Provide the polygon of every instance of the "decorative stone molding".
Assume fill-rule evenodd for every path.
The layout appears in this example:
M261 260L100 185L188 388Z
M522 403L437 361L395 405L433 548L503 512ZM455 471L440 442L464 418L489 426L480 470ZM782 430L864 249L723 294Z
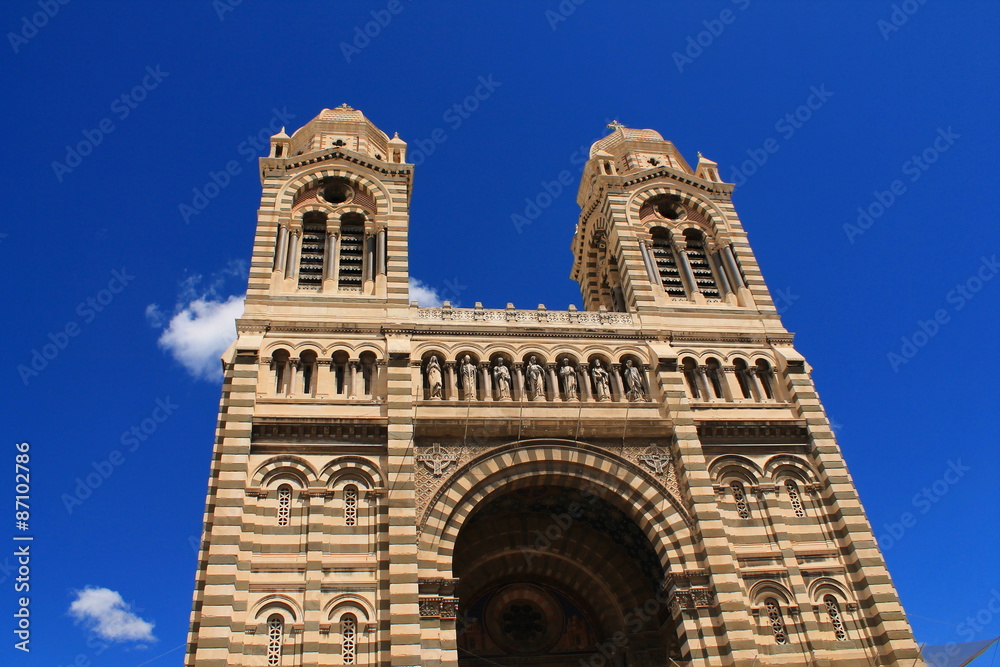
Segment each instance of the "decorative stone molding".
M440 618L443 620L447 619L452 620L456 619L459 605L459 598L455 597L443 597L440 602Z
M435 478L441 477L444 473L458 458L456 454L443 447L436 442L431 448L425 448L425 451L415 456L415 460L424 464Z
M464 466L474 459L488 452L499 452L518 445L511 443L478 445L474 444L448 447L446 451L449 456L454 455L454 461L448 461L440 476L436 476L431 465L427 464L416 466L415 484L418 542L427 509L433 498L443 492L443 488L454 475L461 473ZM606 447L602 445L583 445L584 448L597 450L613 458L621 458L626 467L630 466L636 475L647 473L654 476L648 481L657 486L671 498L675 509L679 510L686 524L691 525L691 503L687 495L681 493L679 481L673 459L663 463L662 474L654 475L647 464L641 462L639 457L650 449L650 445ZM421 458L426 453L432 452L434 445L414 446L414 459L423 462ZM660 444L660 449L667 449Z
M700 608L708 608L715 605L715 595L712 589L704 587L676 591L672 595L669 602L670 607L675 617L682 612L692 612Z
M322 444L326 443L347 442L359 444L385 444L387 437L387 425L381 420L343 419L317 419L307 423L297 419L268 418L254 423L252 429L252 442L291 443L296 444L311 443Z
M781 443L806 445L810 440L806 424L799 420L789 420L785 422L760 420L762 421L706 421L698 423L697 429L699 437L704 444L731 444L735 443L754 444L764 444Z
M441 618L441 604L442 598L438 597L425 597L421 596L419 599L419 612L421 618Z
M573 310L561 311L550 311L543 306L534 310L520 310L510 307L504 309L454 308L447 301L444 306L437 308L418 308L417 317L424 320L437 320L533 323L594 325L613 325L618 326L635 324L630 313L594 312Z

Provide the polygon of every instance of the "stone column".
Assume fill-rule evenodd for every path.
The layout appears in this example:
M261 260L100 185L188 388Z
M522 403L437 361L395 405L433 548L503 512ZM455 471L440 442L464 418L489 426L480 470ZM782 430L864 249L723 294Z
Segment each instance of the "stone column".
M332 282L331 287L333 291L337 291L339 287L339 274L340 258L341 238L339 232L331 232L332 236L331 251L329 263L331 268L329 278Z
M481 393L480 400L485 401L493 401L493 396L492 379L491 377L489 363L488 361L482 361L480 364L480 373Z
M288 238L288 229L284 225L280 225L278 230L274 260L274 270L283 274L285 270L286 253L286 249Z
M650 282L655 285L663 287L656 263L647 241L640 241L639 245L641 253L647 272Z
M650 372L651 368L649 364L641 364L642 376L645 394L645 400L652 401L653 399L652 385Z
M287 259L285 275L293 279L297 277L298 273L298 261L301 230L295 230L290 232L291 237L288 247Z
M719 252L712 252L709 256L712 265L719 280L719 284L722 290L722 296L733 292L722 263Z
M521 362L514 362L514 379L512 389L512 395L515 400L524 401L525 388Z
M327 231L325 237L323 270L322 277L322 283L325 290L334 287L331 282L334 277L334 266L336 259L336 254L337 232L333 231Z
M578 390L580 394L580 400L585 401L593 401L593 396L591 386L590 376L586 364L582 363L576 367L578 378Z
M616 401L625 401L626 397L622 377L620 372L621 364L613 363L611 366L610 376L612 391L612 399Z
M676 252L678 264L682 275L685 281L688 284L692 299L697 295L702 295L699 288L690 265L686 251L681 250Z
M357 376L360 369L360 362L357 360L350 360L348 363L349 371L349 375L347 391L348 397L352 399L357 398Z
M725 245L722 250L722 255L725 266L729 270L731 283L735 290L746 286L743 280L730 245Z
M297 379L298 359L294 358L289 358L286 368L286 376L287 380L285 384L285 389L281 395L287 396L291 396L295 394Z
M549 383L551 390L551 401L562 401L561 396L559 383L556 368L557 368L555 362L547 364Z
M445 400L458 400L455 367L455 362L451 361L445 361L445 386L442 391L442 398Z
M387 245L387 231L384 226L377 231L377 237L376 252L377 256L376 263L376 273L379 275L386 275Z
M706 402L711 401L714 397L714 392L707 377L707 366L703 365L697 365L696 376L701 394L701 400Z

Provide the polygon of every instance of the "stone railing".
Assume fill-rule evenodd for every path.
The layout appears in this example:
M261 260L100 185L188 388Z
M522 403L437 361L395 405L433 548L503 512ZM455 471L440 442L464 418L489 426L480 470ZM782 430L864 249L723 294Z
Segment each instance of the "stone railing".
M551 311L542 306L534 310L522 310L509 306L505 309L484 309L478 302L474 308L453 308L446 302L441 308L418 308L418 318L429 320L475 321L503 323L529 323L574 324L608 326L633 325L633 318L629 313L609 312L603 309L599 311L580 311L572 306L567 311Z

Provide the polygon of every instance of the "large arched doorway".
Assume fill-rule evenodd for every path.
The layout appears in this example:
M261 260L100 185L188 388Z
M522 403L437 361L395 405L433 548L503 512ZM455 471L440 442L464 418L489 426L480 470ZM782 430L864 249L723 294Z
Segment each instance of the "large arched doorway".
M460 598L458 635L459 663L464 667L484 665L549 665L553 666L665 664L667 656L678 657L677 635L661 589L664 575L660 560L642 529L621 508L600 497L569 486L543 482L499 489L481 501L464 522L455 544L453 567L459 582L455 593Z

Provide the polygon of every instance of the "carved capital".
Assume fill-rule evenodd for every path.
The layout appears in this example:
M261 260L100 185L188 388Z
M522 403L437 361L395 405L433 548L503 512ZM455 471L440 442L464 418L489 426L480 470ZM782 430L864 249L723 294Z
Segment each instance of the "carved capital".
M443 620L447 619L452 620L456 619L458 610L459 600L457 597L445 597L440 599L440 618Z
M421 596L419 599L419 612L421 618L441 618L441 604L442 598L436 596L432 597L425 597Z

